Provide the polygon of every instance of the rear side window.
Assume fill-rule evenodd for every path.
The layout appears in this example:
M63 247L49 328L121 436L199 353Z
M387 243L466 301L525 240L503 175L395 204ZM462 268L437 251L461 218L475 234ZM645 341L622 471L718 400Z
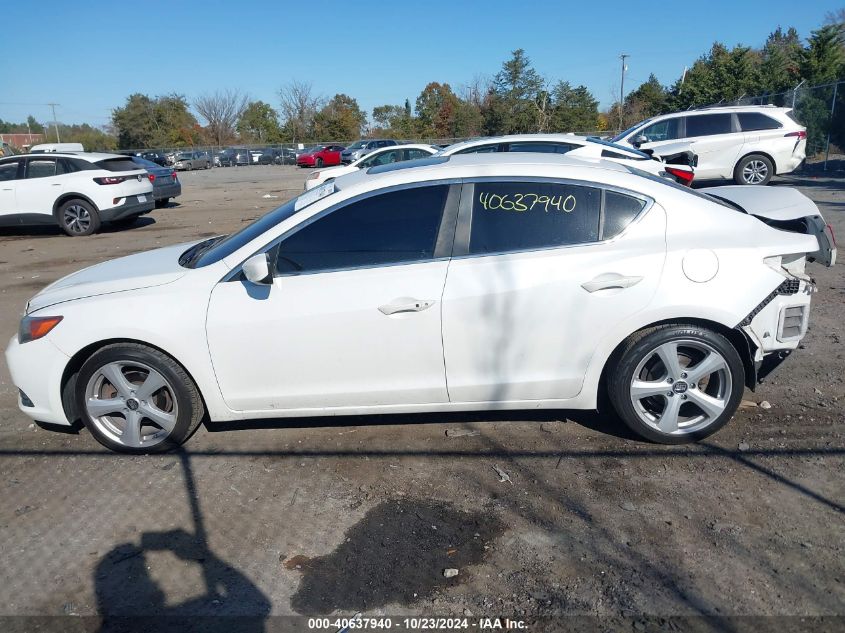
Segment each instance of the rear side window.
M131 171L140 169L130 156L123 158L114 158L97 161L96 165L103 169L114 172Z
M76 163L76 162L66 158L60 158L58 162L57 173L62 174L74 173L81 170Z
M473 254L490 254L503 252L538 249L593 242L599 240L599 221L601 202L601 190L591 187L558 183L513 182L509 183L476 183L474 188L471 230L469 252Z
M717 114L706 114L686 117L686 137L695 137L732 133L731 114L727 113L719 113Z
M515 142L509 144L509 152L551 153L563 154L570 151L576 147L575 145L563 143L535 142Z
M0 181L5 181L16 180L18 168L19 161L15 160L13 161L7 161L0 163Z
M782 127L781 123L770 117L762 113L756 112L741 112L737 114L742 131L749 131L777 129Z
M55 176L57 167L56 163L56 159L30 159L27 164L26 177L28 179L34 179Z
M605 194L604 221L602 229L602 239L609 239L621 233L637 216L643 210L646 201L631 196L608 190Z
M426 261L433 258L438 231L448 190L446 184L383 193L343 206L309 224L283 240L278 247L277 271L282 274L293 274Z

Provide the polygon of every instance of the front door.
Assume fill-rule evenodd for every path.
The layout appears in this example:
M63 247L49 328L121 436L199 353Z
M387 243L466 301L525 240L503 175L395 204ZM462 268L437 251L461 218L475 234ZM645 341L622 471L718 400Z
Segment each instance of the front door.
M443 213L450 187L443 184L382 193L346 204L298 227L270 249L276 262L276 275L271 286L256 285L241 279L220 282L212 293L207 320L207 335L214 368L225 402L236 411L268 411L286 409L327 409L404 404L427 404L448 402L443 361L440 305L449 262L443 240L437 245Z
M10 216L17 213L16 198L15 192L18 182L17 177L19 166L19 159L4 161L0 165L0 217L6 216Z
M467 252L451 262L443 300L443 340L449 394L451 402L495 402L566 399L578 395L595 347L604 330L646 306L656 291L665 256L665 211L642 197L582 184L519 181L515 182L481 182L465 186L463 194L472 200L469 238L465 245L456 240L455 253Z

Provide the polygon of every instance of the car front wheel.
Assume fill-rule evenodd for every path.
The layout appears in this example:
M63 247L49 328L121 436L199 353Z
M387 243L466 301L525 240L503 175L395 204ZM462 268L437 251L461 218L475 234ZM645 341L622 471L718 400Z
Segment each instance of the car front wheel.
M741 159L735 168L734 175L734 179L737 184L744 185L766 185L771 179L774 174L774 167L770 159L765 156L752 154Z
M679 444L702 439L714 433L728 422L738 407L744 389L744 366L735 348L724 336L704 327L679 324L668 324L645 330L629 338L608 374L608 393L615 409L624 422L637 434L651 441L667 444Z
M101 222L98 212L94 206L84 200L74 199L63 203L59 208L56 215L59 224L65 233L71 236L87 236L92 234L99 230Z
M82 366L76 381L76 405L84 423L96 440L108 448L117 452L136 453L162 452L177 447L186 441L199 425L204 415L204 407L197 387L181 366L161 351L139 344L124 343L105 346L93 354Z

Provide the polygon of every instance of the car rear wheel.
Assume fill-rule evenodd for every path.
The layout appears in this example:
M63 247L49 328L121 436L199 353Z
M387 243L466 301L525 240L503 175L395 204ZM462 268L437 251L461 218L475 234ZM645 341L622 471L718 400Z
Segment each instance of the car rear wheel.
M774 167L770 159L762 155L752 154L741 159L735 167L734 175L734 179L737 184L744 185L766 185L771 179L774 174Z
M163 208L167 206L169 203L170 199L169 197L167 198L163 198L155 201L155 207L158 208Z
M630 338L624 346L618 360L608 374L608 393L615 409L627 426L640 436L657 443L678 444L699 440L713 434L728 422L738 407L744 389L744 366L735 348L724 336L704 327L679 324L668 324L645 330Z
M74 236L85 236L90 235L98 231L101 225L101 221L98 213L94 206L84 200L78 199L74 199L66 202L61 205L57 212L57 219L60 226L67 235Z
M186 441L199 425L204 415L204 407L196 385L181 366L161 351L139 344L126 343L106 346L94 353L81 367L76 383L76 405L84 423L97 441L114 451L130 453L162 452L177 447Z
M323 161L321 158L317 158L315 164L316 167L318 168L322 168L323 166Z

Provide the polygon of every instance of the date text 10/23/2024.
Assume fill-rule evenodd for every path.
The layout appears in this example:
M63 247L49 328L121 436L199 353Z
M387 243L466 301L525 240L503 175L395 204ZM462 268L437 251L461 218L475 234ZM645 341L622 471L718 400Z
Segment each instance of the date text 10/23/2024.
M405 617L401 618L381 617L355 617L351 618L308 618L308 630L330 630L339 633L361 630L387 630L391 629L402 630L436 631L457 630L502 631L529 631L528 625L524 620L507 618L491 617L470 618L466 617L451 618L431 617Z

